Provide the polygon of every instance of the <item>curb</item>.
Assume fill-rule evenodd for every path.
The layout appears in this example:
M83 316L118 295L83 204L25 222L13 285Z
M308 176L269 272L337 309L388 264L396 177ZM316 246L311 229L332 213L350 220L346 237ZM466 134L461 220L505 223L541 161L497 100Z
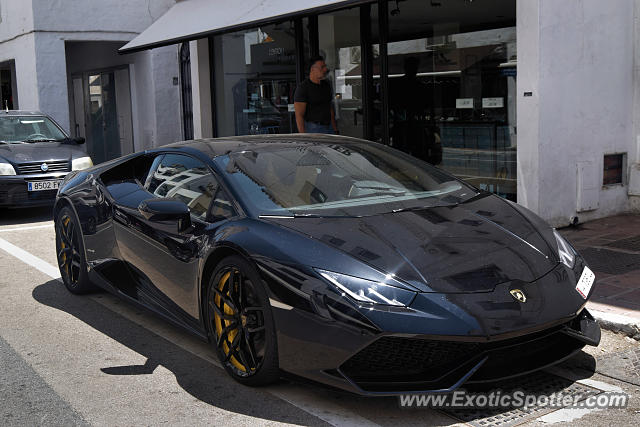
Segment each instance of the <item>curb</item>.
M622 315L606 312L595 310L590 308L589 311L598 322L603 329L611 331L615 333L621 333L640 341L640 319L630 317Z

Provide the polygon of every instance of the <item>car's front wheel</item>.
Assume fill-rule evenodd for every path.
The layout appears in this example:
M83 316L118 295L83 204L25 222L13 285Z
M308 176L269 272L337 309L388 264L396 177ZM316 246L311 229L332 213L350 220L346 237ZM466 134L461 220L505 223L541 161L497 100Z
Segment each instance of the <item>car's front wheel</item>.
M87 293L95 289L89 279L86 264L82 234L79 224L72 209L68 206L61 209L56 216L55 222L57 259L61 275L63 282L69 291L76 294L82 294Z
M236 380L244 384L253 386L264 385L274 382L279 378L279 373L275 327L267 294L260 277L255 268L243 258L238 256L230 256L220 262L211 276L207 287L206 304L207 324L212 342L225 369Z

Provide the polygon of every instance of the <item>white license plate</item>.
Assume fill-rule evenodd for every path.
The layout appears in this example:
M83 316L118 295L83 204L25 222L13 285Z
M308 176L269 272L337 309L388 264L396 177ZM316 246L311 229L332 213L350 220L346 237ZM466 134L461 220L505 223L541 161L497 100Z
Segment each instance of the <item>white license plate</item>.
M28 182L28 191L34 191L53 190L57 190L60 186L63 180L49 180L47 181L34 181Z
M586 299L590 291L595 279L595 274L587 267L585 267L578 282L576 286L576 291L585 299Z

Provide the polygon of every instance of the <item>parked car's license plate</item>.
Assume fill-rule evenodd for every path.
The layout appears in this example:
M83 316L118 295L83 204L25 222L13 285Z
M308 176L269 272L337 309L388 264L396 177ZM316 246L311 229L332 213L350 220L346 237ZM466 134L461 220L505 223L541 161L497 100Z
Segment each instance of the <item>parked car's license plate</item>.
M34 191L53 190L57 190L60 186L63 180L49 180L47 181L34 181L28 182L28 191Z
M576 286L577 292L585 299L586 299L590 291L595 279L595 275L586 265Z

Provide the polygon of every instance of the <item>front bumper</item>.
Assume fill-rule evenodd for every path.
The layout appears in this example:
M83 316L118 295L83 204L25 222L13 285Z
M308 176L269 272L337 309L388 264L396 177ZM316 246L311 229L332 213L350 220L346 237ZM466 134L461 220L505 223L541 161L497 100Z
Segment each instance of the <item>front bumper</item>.
M386 396L410 393L443 393L452 391L465 384L492 382L522 375L556 364L570 357L587 345L598 345L600 338L600 326L584 308L574 319L538 332L507 339L487 341L474 338L394 335L382 335L370 342L371 337L351 335L342 327L328 327L323 337L333 339L337 347L332 348L325 344L310 344L291 341L290 330L280 331L278 339L281 350L281 368L291 374L361 395ZM370 341L333 369L327 368L331 363L350 352L349 348L366 341ZM292 347L297 347L297 356L294 360L287 350ZM286 315L296 315L291 310ZM323 365L326 369L316 369ZM294 328L296 323L289 323Z
M362 394L382 395L406 392L446 392L453 391L464 383L468 384L498 381L526 374L558 363L570 357L587 344L596 346L600 340L600 327L585 308L573 321L532 334L499 341L475 342L437 341L431 339L398 337L390 336L381 338L361 351L342 365L337 371Z
M34 191L27 191L28 181L37 181L56 180L63 179L68 172L59 172L59 173L24 175L0 176L0 207L28 207L53 205L55 201L57 190Z
M495 292L470 294L419 294L408 309L349 310L330 304L329 294L322 295L309 279L306 286L314 291L305 298L300 288L292 294L265 275L272 297L292 307L288 310L275 306L273 310L278 336L278 350L281 369L291 374L363 395L392 395L406 393L448 392L466 383L495 381L525 374L555 364L575 354L586 344L597 345L600 339L600 327L584 307L586 301L573 288L585 264L579 258L573 271L560 264L546 275L532 283L510 282L497 286ZM526 305L516 301L508 291L514 287L522 289L528 296Z

